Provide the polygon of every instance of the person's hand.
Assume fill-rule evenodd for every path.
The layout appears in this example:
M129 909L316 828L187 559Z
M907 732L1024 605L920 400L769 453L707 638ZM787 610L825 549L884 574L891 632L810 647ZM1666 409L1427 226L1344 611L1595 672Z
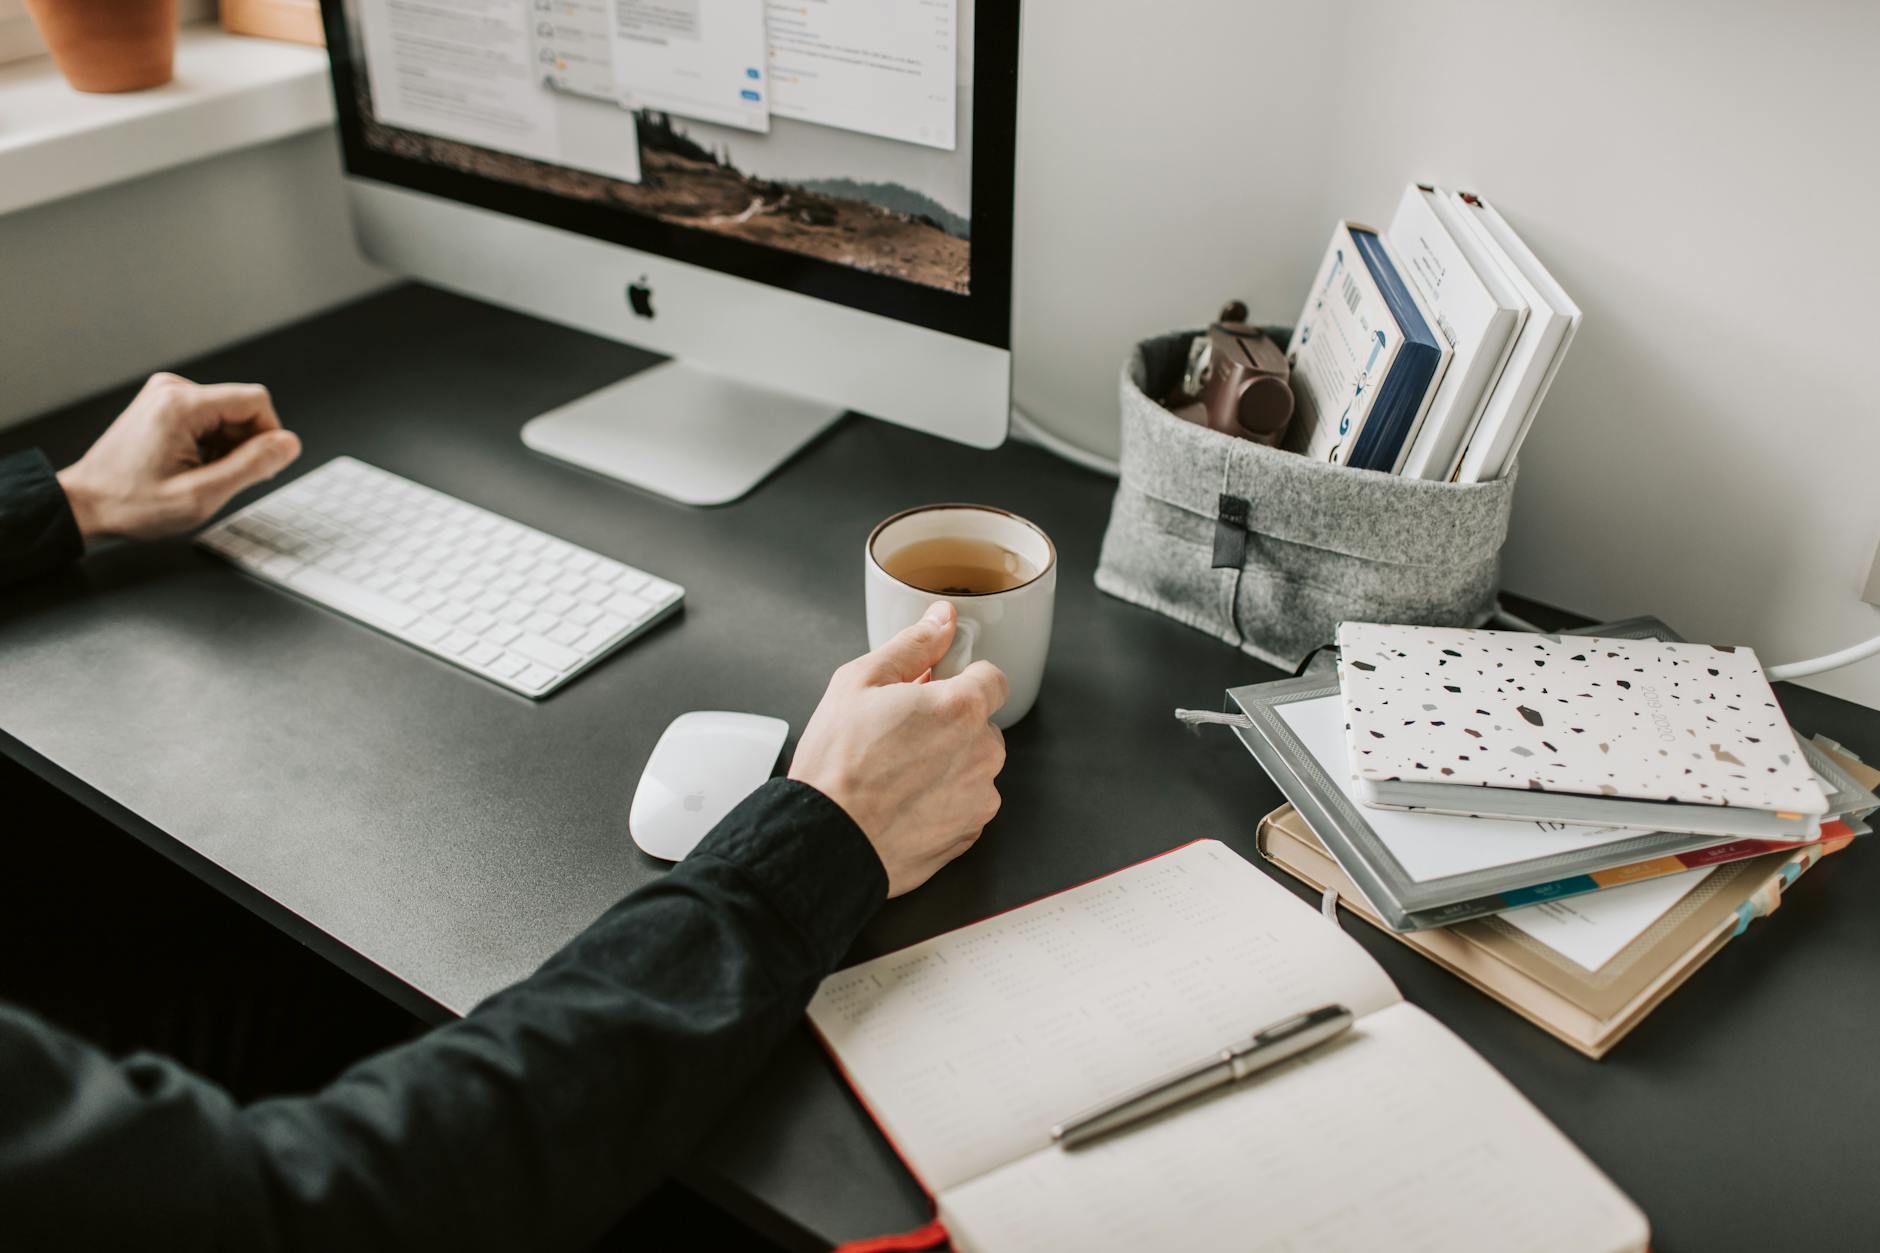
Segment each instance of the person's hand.
M77 462L57 475L86 543L108 535L152 539L185 531L207 520L240 490L273 477L300 455L299 437L283 429L265 387L236 383L200 385L170 373L153 374L129 406Z
M885 866L890 897L912 890L972 845L1001 804L994 782L1006 759L1002 733L987 720L1008 698L1005 675L986 661L976 661L955 678L930 681L929 670L945 655L955 632L956 616L950 603L936 602L924 618L868 654L839 668L801 738L788 777L811 785L839 804L862 829Z

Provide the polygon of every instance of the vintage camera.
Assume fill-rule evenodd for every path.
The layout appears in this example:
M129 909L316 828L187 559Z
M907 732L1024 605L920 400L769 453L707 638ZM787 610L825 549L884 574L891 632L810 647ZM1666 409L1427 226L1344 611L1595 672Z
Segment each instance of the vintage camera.
M1282 349L1260 328L1246 323L1247 307L1237 300L1224 308L1219 319L1194 341L1182 381L1163 403L1178 416L1216 430L1268 446L1277 446L1284 436L1293 412L1294 400L1289 381L1291 369Z

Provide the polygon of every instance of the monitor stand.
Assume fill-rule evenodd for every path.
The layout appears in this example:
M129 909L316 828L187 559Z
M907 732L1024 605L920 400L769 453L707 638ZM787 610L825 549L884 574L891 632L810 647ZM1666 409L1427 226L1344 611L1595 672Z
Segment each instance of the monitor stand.
M530 449L690 505L721 505L741 498L842 414L830 405L778 392L669 361L637 373L529 421L521 431L523 441Z

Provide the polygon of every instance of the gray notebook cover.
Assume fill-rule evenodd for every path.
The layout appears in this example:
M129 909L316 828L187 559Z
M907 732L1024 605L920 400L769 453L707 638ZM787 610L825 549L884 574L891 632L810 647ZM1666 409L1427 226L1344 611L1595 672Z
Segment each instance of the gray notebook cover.
M1658 832L1642 833L1594 846L1438 878L1414 879L1375 832L1358 804L1327 774L1325 766L1309 752L1278 710L1289 703L1339 696L1340 686L1335 672L1231 689L1227 694L1253 724L1235 732L1319 836L1380 917L1394 930L1411 931L1450 924L1550 897L1533 889L1597 871L1729 842L1710 836ZM1863 790L1813 744L1802 743L1810 763L1835 791L1831 812L1844 813L1856 807ZM1658 619L1645 617L1564 633L1673 640L1679 638ZM1346 763L1338 761L1331 767L1343 772Z

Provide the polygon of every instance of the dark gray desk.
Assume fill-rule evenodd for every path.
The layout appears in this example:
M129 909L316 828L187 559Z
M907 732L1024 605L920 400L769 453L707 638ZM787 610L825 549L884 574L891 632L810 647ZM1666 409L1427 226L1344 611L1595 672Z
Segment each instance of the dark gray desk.
M530 417L650 362L628 349L414 286L186 365L193 377L265 380L307 447L301 468L349 453L685 583L686 612L546 702L534 705L238 574L180 542L97 553L78 573L28 589L0 606L0 748L409 1007L440 1020L522 974L623 892L660 872L627 838L624 815L639 771L660 729L689 708L743 708L804 721L833 666L862 649L860 548L873 521L922 500L975 499L1016 508L1053 534L1063 563L1052 665L1036 712L1010 735L1004 811L976 849L917 894L888 906L863 939L863 956L899 946L1104 872L1194 836L1217 835L1251 858L1254 822L1281 798L1230 736L1179 730L1172 707L1217 704L1223 689L1273 672L1200 635L1099 595L1090 583L1111 485L1026 446L981 453L851 418L741 504L710 512L673 505L525 453L516 431ZM1812 870L1776 916L1730 947L1601 1065L1587 1062L1387 938L1350 924L1411 998L1445 1019L1535 1101L1651 1214L1661 1251L1774 1245L1799 1221L1813 1248L1871 1239L1876 1219L1873 1040L1880 1019L1880 852L1861 846ZM786 1242L804 1247L918 1224L926 1202L806 1035L798 1036L687 1178ZM128 387L0 435L0 451L37 443L63 463L128 399ZM1785 694L1800 724L1880 756L1880 714L1801 690Z

